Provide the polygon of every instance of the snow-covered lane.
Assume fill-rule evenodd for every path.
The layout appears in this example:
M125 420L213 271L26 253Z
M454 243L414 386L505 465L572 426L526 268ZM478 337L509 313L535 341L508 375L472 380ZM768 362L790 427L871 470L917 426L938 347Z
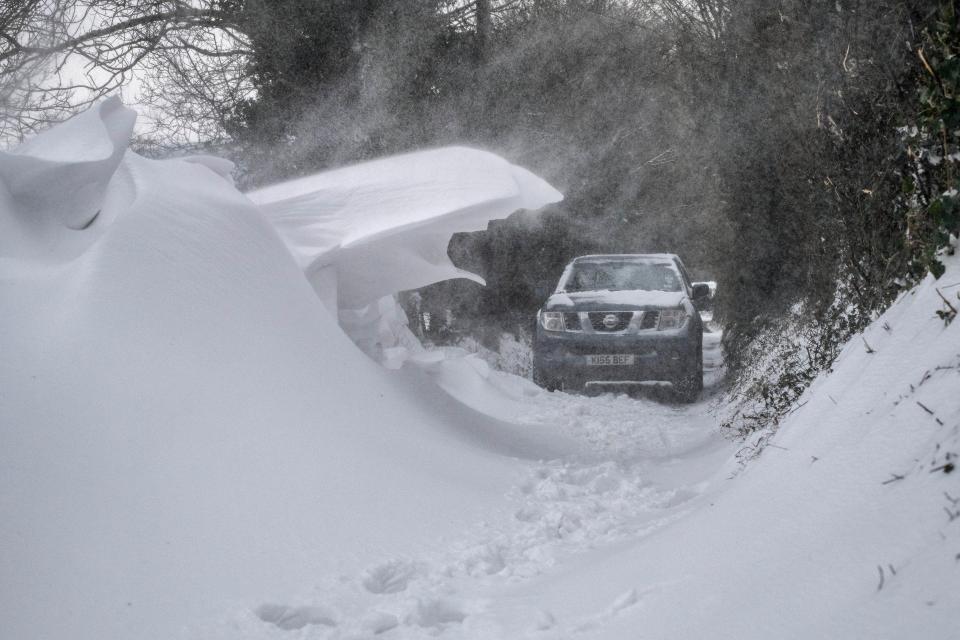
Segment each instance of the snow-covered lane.
M960 446L960 397L957 393L960 356L960 326L937 315L944 307L941 289L959 281L960 264L954 256L947 263L947 275L938 282L931 278L903 296L859 337L848 343L830 372L820 375L781 426L766 451L728 482L725 473L736 468L734 461L716 466L689 450L675 468L684 475L698 466L715 469L714 481L680 507L690 512L666 526L571 556L568 562L536 578L497 592L488 613L502 637L552 639L585 638L612 640L640 638L883 638L954 637L959 619L960 483L954 468ZM646 468L650 476L669 467L654 463Z
M627 395L609 393L594 397L560 393L538 394L529 399L519 421L531 424L543 423L556 425L561 433L584 443L581 454L586 457L593 456L630 463L649 459L674 457L719 439L712 413L712 404L723 374L722 354L720 346L721 332L704 333L704 391L699 402L691 405L675 404L668 389L654 387L643 390L637 399Z
M705 362L713 363L707 372L707 389L699 403L681 406L665 402L666 394L637 398L611 394L588 396L544 392L526 396L517 422L533 425L551 425L564 440L579 443L576 454L529 464L520 481L504 496L505 508L499 518L464 524L463 531L424 555L399 557L371 555L367 569L355 575L323 576L311 598L277 605L271 610L241 611L217 628L205 628L204 637L261 639L268 627L298 628L308 638L351 638L383 633L386 638L512 638L518 629L551 628L552 614L507 593L517 593L534 580L560 571L588 552L617 549L622 544L644 538L685 516L724 474L734 446L720 437L713 414L714 393L721 374L718 332L704 335Z

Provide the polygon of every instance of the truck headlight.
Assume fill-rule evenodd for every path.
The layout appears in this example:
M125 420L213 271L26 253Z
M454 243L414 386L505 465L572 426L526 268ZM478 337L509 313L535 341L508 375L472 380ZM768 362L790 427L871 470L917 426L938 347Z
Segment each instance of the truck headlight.
M563 322L563 316L561 312L540 312L540 323L543 328L548 331L563 331L564 327Z
M675 329L682 327L687 318L686 310L682 308L677 309L670 309L662 310L660 314L658 330Z

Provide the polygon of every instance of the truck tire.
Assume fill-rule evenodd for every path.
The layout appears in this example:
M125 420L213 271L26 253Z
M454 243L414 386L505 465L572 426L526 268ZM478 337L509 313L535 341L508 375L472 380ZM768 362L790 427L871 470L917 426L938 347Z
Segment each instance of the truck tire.
M677 398L680 402L687 404L695 402L698 398L703 389L703 365L702 348L699 348L697 356L689 366L681 378L674 382L674 391Z
M542 372L540 368L535 365L533 369L533 382L537 385L549 392L560 390L560 384L554 379L548 377Z

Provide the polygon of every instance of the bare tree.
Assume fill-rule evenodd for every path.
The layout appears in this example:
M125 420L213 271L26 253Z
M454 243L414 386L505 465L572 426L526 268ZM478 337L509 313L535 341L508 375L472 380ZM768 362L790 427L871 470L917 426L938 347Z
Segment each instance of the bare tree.
M239 35L215 30L197 30L183 46L158 49L143 61L138 72L141 78L138 100L148 106L146 117L149 126L144 135L153 142L168 146L180 147L197 143L214 144L225 141L230 121L238 105L255 94L248 71L249 54Z
M486 56L488 43L490 38L491 6L490 0L476 0L475 7L476 19L476 58L482 61Z
M175 145L225 139L230 118L239 104L257 95L250 78L249 62L255 53L251 35L258 32L258 17L274 9L266 2L249 0L21 0L0 6L0 140L17 139L84 108L110 93L122 90L136 92L126 97L143 105L147 122L152 124L151 138ZM439 15L453 27L480 31L479 43L489 37L493 15L516 10L532 0L438 0ZM376 2L356 6L357 15L373 14ZM358 30L357 43L362 48L364 36Z
M66 87L49 91L37 80L45 70L56 74L56 69L51 70L47 57L28 53L51 47L59 40L66 39L66 18L64 5L43 0L26 0L20 4L6 3L0 6L0 138L39 126L51 113L63 109L69 102Z
M649 3L659 5L660 9L675 23L683 26L697 34L714 39L720 38L724 33L731 8L729 0L660 0L655 3Z
M211 69L235 70L249 52L241 24L241 4L233 0L25 0L0 8L0 138L20 137L91 103L133 81L141 81L152 72L163 71L167 80L178 77L171 96L196 98L197 104L210 106L214 93L219 98L237 91L236 82L227 82L224 76L210 75ZM213 81L203 86L188 78L209 77ZM151 95L158 97L155 84Z

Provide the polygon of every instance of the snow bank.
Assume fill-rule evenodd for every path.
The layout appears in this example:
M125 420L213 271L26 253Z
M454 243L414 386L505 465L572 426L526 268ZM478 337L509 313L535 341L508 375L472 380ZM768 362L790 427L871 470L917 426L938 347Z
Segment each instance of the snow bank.
M542 637L649 638L914 638L955 636L960 612L960 477L956 464L960 449L960 322L945 323L935 312L946 309L937 288L957 306L960 287L960 256L953 256L940 280L929 279L899 300L863 334L846 345L833 370L812 384L762 455L731 480L724 479L738 470L733 463L704 495L689 502L687 518L624 546L599 550L566 565L561 571L502 594L504 601L528 603L533 611L522 617L514 606L497 611L505 638L520 633L523 624L546 611L553 621Z
M517 458L561 456L566 445L547 431L500 422L446 398L418 371L390 372L360 354L303 276L305 253L294 259L272 222L224 176L224 163L215 159L147 160L125 149L134 114L115 101L108 102L0 157L0 470L0 616L3 638L163 638L200 635L206 620L257 610L266 630L329 622L337 613L295 607L309 597L319 577L361 570L435 545L443 536L502 508L502 496L523 468ZM334 247L342 258L357 261L364 250L385 252L384 279L416 248L432 248L444 229L478 221L492 196L500 202L496 211L528 202L504 171L481 178L468 173L457 191L458 151L443 152L442 188L424 196L429 168L423 164L416 197L403 198L402 183L392 182L393 204L354 229L341 226ZM364 180L348 171L355 181L324 180L358 216L376 195L352 202ZM422 246L408 233L410 225L427 225L437 211L462 211L435 228ZM390 215L406 210L405 229L391 245ZM350 300L374 299L343 277ZM412 211L419 204L448 196L453 200L436 209ZM382 161L365 178L390 170L394 163ZM288 243L289 228L278 225Z

